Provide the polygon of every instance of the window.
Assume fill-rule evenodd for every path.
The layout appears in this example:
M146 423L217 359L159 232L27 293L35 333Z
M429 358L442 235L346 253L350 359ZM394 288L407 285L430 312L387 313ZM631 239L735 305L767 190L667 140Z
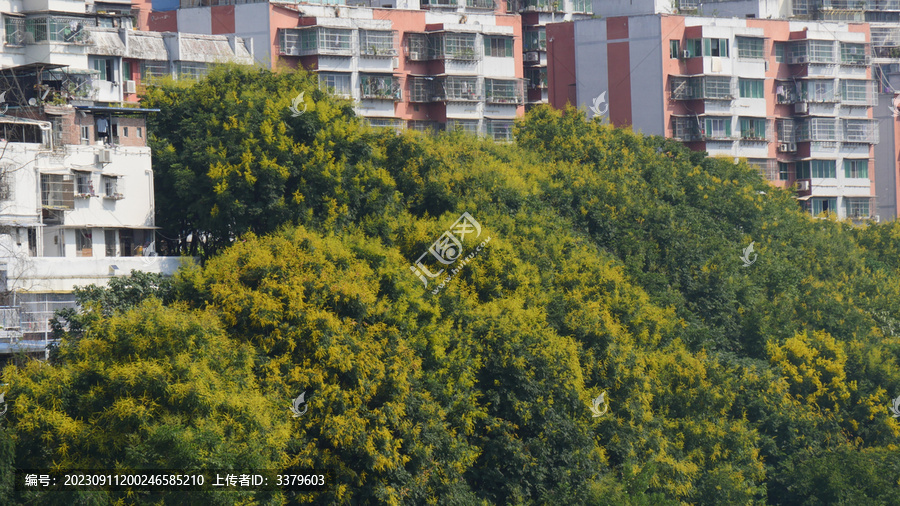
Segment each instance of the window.
M146 60L141 62L141 80L148 80L155 77L161 77L169 74L169 66L167 61L154 61Z
M540 67L538 68L526 68L526 75L529 81L529 85L533 89L537 88L542 89L548 87L547 68L545 67Z
M282 54L298 56L321 54L338 54L349 55L351 51L351 36L352 30L344 29L317 27L300 29L284 29L280 31L280 50ZM369 47L363 50L368 51Z
M703 39L703 56L722 57L729 57L728 46L728 39Z
M53 209L72 209L74 206L74 185L73 176L68 174L41 174L41 183L42 207Z
M796 179L810 179L810 167L809 162L798 162L795 167L796 173Z
M486 134L496 141L509 141L513 140L513 129L514 121L486 120Z
M828 80L810 80L801 82L801 98L803 101L816 102L835 102L834 80Z
M396 34L392 31L359 30L360 48L360 53L364 55L375 56L395 56L397 53L395 42Z
M85 44L90 42L86 26L96 26L95 21L82 18L74 18L53 16L46 17L29 18L25 20L26 43L51 41L52 42L63 43Z
M748 140L766 140L766 120L762 118L740 118L741 139Z
M755 79L739 79L740 97L745 98L764 98L764 81Z
M104 196L104 198L113 199L120 199L124 197L121 191L119 177L117 176L102 176L102 181Z
M93 188L91 178L91 173L87 172L74 172L75 178L75 193L80 196L89 196L93 194Z
M741 37L736 37L736 41L738 56L738 58L751 59L764 59L764 52L765 40L761 38Z
M470 120L448 119L447 126L447 130L452 131L459 130L471 134L479 134L479 124L478 120Z
M712 139L729 139L731 136L731 118L713 118L707 117L705 120L705 128L704 137Z
M105 253L107 257L113 257L117 256L117 249L116 230L105 230L104 234L105 242Z
M361 98L366 99L377 99L400 100L401 96L401 92L399 84L399 79L391 75L369 75L361 74L359 77Z
M82 125L80 128L80 140L84 143L89 143L90 141L90 127L86 125Z
M786 181L791 179L791 176L794 171L793 163L778 162L779 176L779 180Z
M92 249L92 234L90 229L75 229L76 243L76 257L89 257L93 256Z
M513 57L513 39L510 37L484 37L485 51L485 56L498 57Z
M774 43L776 62L781 63L785 63L785 44L787 43L781 42L776 42Z
M859 119L842 119L843 127L843 134L842 141L847 142L877 144L879 139L878 132L877 120Z
M823 213L832 213L836 212L837 206L837 199L834 197L827 197L823 198L819 197L810 199L810 210L813 215L816 216Z
M588 14L592 13L592 2L589 0L572 0L573 6L573 12L578 13L588 13Z
M493 0L466 0L466 6L472 8L495 9L495 4Z
M143 136L142 127L136 127L136 134L137 138L143 138Z
M517 80L507 80L485 79L485 90L486 102L491 103L520 104L524 102L524 92L521 81Z
M833 160L814 160L810 161L804 161L800 162L800 169L798 169L798 178L805 179L810 177L815 178L836 178L836 162Z
M680 40L670 40L670 58L680 58L681 56L680 44Z
M874 96L874 92L870 95L869 91L871 89L870 81L862 80L841 80L841 97L843 102L854 104L867 105L872 101L868 97L870 96Z
M538 29L525 31L525 51L531 51L546 50L547 46L546 39L546 31L545 27L541 27Z
M703 80L703 98L710 99L730 99L734 97L731 86L731 77L705 77Z
M129 135L129 127L125 126L127 127L123 127L123 137L128 137Z
M448 76L442 81L443 89L443 97L448 100L471 101L477 101L482 99L482 94L478 84L478 79L474 77Z
M14 190L15 186L14 181L15 164L4 164L0 169L0 200L8 201L9 200L13 200L14 196Z
M132 62L123 60L122 65L122 70L123 80L132 80L133 78Z
M192 62L180 61L176 63L176 74L179 79L199 80L208 74L209 70L208 64L201 62Z
M8 16L4 16L5 22L6 45L15 46L20 46L25 44L25 22L24 18L14 17L6 15Z
M93 61L93 69L99 72L98 80L105 81L114 81L113 63L112 59L99 58L94 60Z
M476 35L473 33L440 33L431 35L432 39L432 49L435 58L440 58L456 60L466 60L472 61L480 59L480 51L477 51L476 42ZM512 39L508 37L498 37L497 39L502 41L508 39L511 45ZM488 54L488 43L486 38L485 45L485 54ZM505 53L505 43L498 42L498 48L502 46ZM490 43L492 48L494 47L493 43ZM509 56L513 56L510 52Z
M845 43L843 42L840 44L841 48L841 63L848 65L866 65L868 59L867 57L866 44Z
M791 119L778 119L777 121L778 141L782 143L795 143L796 139L794 133L794 121Z
M870 215L870 198L844 198L847 216L851 218L868 218Z
M350 85L350 74L326 73L319 73L319 86L324 89L336 95L349 97L351 92Z
M847 178L868 178L868 159L845 159L843 163L845 176Z

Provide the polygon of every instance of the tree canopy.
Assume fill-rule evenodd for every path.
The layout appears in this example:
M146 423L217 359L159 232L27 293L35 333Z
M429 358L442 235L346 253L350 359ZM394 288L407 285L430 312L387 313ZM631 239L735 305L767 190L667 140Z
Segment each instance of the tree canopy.
M10 410L0 437L0 470L7 437L15 467L330 469L333 482L325 491L211 495L223 503L408 504L893 504L900 475L896 458L900 425L887 409L900 391L900 223L863 226L803 214L789 191L771 187L748 165L691 152L678 143L588 121L580 111L537 108L516 124L516 144L498 144L454 131L434 136L369 129L353 116L349 105L314 89L307 75L223 68L197 84L166 83L148 91L147 104L162 109L153 126L160 219L176 250L204 252L206 260L163 283L149 278L80 292L83 311L72 315L54 360L3 370ZM461 261L424 286L414 265L456 222L465 211L481 226L477 244L463 240ZM96 492L90 500L147 504L174 499L149 493ZM286 106L301 91L309 102L306 114L291 116ZM290 401L305 391L309 411L293 418ZM746 267L740 254L752 241L758 260ZM590 407L604 393L606 411L595 417Z

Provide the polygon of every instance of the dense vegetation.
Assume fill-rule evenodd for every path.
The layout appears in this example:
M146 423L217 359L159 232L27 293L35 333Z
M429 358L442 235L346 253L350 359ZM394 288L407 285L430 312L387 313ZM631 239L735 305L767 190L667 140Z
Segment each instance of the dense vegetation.
M303 74L225 69L194 85L168 83L150 90L145 102L164 111L152 119L160 221L170 249L202 254L206 261L166 280L146 275L79 292L84 311L64 315L67 331L51 363L32 362L2 371L10 408L0 433L0 468L239 469L330 468L335 483L326 491L312 494L213 493L203 503L432 504L897 504L900 425L887 409L900 388L900 224L860 226L804 215L789 192L771 187L743 163L705 157L669 140L642 136L589 121L578 111L533 110L518 126L516 145L502 145L453 132L437 136L370 130L353 118L349 105L324 94ZM465 211L475 218L491 241L436 295L409 268ZM180 502L181 495L90 492L77 498L86 504ZM291 400L305 390L310 410L300 418L291 417ZM593 418L590 401L605 391L609 412ZM295 118L286 107L302 91L309 109ZM748 267L739 257L752 241L759 257ZM46 493L40 501L72 502Z

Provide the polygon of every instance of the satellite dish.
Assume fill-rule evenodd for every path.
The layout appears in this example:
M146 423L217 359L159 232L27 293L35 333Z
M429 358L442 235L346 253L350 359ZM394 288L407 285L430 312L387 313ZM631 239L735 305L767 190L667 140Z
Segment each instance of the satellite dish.
M33 106L37 105L37 101L35 98L31 98L28 100L28 104L31 106Z

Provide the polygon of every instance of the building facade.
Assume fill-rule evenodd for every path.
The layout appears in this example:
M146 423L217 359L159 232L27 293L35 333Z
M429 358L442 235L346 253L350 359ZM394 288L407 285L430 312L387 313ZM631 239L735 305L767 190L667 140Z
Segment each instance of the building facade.
M520 15L505 13L506 3L484 0L412 0L396 4L387 1L380 7L312 4L290 4L261 2L232 5L184 0L174 10L160 11L165 5L156 3L148 18L148 26L154 30L236 35L253 41L255 60L271 67L302 67L316 72L321 86L340 96L355 100L357 113L374 125L398 128L431 129L456 128L487 135L498 140L511 140L513 120L524 113L525 89L522 55L522 28Z
M0 354L19 352L45 352L49 337L49 321L55 310L74 306L72 291L77 285L104 284L114 276L127 275L133 270L171 274L180 266L181 258L156 256L155 243L153 176L145 117L154 112L136 107L141 81L157 75L196 76L214 62L230 61L252 64L251 48L235 37L133 31L129 4L44 1L3 2L4 47L0 55L0 297Z
M876 193L873 171L874 146L879 143L880 132L874 109L878 102L878 84L872 77L869 25L731 18L710 18L657 14L599 19L548 26L548 36L557 42L549 51L550 101L557 108L569 103L587 106L590 115L601 115L616 126L630 126L645 133L672 137L713 156L744 158L776 186L796 186L802 206L814 215L826 212L857 220L880 219L874 200Z

